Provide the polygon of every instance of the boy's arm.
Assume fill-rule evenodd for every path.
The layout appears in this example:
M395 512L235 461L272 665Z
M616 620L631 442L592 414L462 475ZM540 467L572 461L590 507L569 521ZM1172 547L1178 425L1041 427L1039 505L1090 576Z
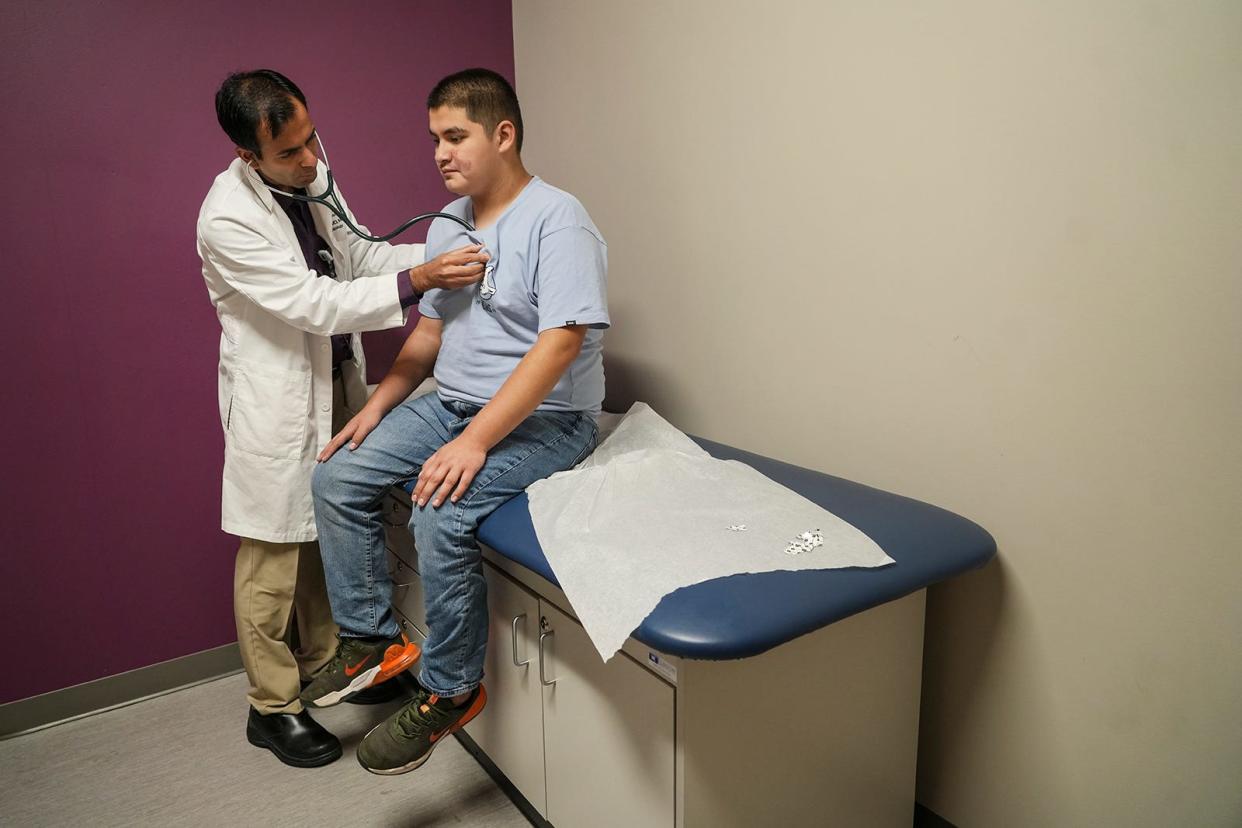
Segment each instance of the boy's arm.
M327 445L316 459L323 463L342 446L348 442L350 451L355 449L376 426L390 410L403 401L431 374L440 348L443 321L423 315L407 339L391 367L365 405Z
M522 359L491 401L487 403L460 436L441 447L424 465L412 495L415 504L421 508L431 499L433 508L438 508L450 494L454 503L463 495L486 460L487 452L507 436L543 402L579 354L587 331L587 326L576 325L549 329L540 333L533 347Z

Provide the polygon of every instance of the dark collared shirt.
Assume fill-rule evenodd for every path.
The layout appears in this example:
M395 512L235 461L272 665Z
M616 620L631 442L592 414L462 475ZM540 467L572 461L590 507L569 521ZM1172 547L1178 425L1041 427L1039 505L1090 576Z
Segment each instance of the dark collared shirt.
M337 275L330 247L318 233L308 204L275 191L272 196L285 211L291 222L307 265L319 275L335 279ZM352 359L353 353L350 333L331 335L333 369L337 369L342 362ZM401 308L407 308L417 303L421 297L415 292L407 271L399 271L396 276ZM304 194L304 190L297 190L298 194Z

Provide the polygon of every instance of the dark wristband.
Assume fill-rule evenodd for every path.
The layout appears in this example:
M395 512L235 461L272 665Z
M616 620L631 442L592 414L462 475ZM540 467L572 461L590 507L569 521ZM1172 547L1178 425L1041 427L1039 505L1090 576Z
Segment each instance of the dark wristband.
M423 295L414 288L411 277L412 269L407 269L397 273L398 285L398 290L401 307L406 309L418 303Z

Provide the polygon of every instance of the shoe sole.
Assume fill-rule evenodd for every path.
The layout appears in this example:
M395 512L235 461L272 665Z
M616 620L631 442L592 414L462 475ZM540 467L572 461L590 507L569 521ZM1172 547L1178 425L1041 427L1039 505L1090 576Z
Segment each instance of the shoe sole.
M413 695L414 691L407 688L399 675L389 681L377 684L346 699L345 703L353 705L370 706L386 704L393 701L406 701Z
M247 739L249 743L257 747L269 750L278 760L287 765L299 768L310 768L323 766L332 763L343 755L343 749L338 745L334 751L321 756L308 758L294 757L284 753L268 741L247 727Z
M417 645L411 642L400 648L399 653L393 653L396 645L388 648L384 660L378 665L360 674L348 685L340 690L331 692L313 700L302 699L304 703L316 708L325 708L337 705L364 690L382 683L400 674L416 663L421 655L421 651Z
M421 656L421 650L418 645L407 640L406 644L399 648L395 645L391 646L386 650L384 659L380 665L380 672L372 685L378 685L404 672L416 663Z
M406 764L393 769L382 769L370 767L364 763L360 755L356 754L359 764L365 770L373 774L391 776L407 773L416 769L428 761L436 746L443 742L445 738L455 733L461 729L480 713L485 706L487 699L486 691L481 684L479 697L455 724L449 727L431 746L426 753ZM368 738L372 733L385 723L381 723L371 729L364 738Z

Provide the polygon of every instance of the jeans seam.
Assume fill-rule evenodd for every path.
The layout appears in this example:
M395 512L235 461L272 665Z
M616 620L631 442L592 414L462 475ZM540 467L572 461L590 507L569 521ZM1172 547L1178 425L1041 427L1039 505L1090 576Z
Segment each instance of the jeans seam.
M454 552L458 560L463 559L461 544L463 518L465 511L465 504L455 507L453 540ZM455 675L461 675L465 668L465 651L468 641L466 636L463 635L456 654L457 660ZM461 608L459 616L464 619L468 614L469 608L464 601L458 601ZM465 578L458 581L459 591L465 590Z
M366 561L368 600L368 606L370 626L369 630L371 635L376 635L375 594L375 583L373 561L376 545L376 534L375 529L379 528L379 521L372 521L368 529L368 547L366 557ZM383 534L381 529L379 534Z

